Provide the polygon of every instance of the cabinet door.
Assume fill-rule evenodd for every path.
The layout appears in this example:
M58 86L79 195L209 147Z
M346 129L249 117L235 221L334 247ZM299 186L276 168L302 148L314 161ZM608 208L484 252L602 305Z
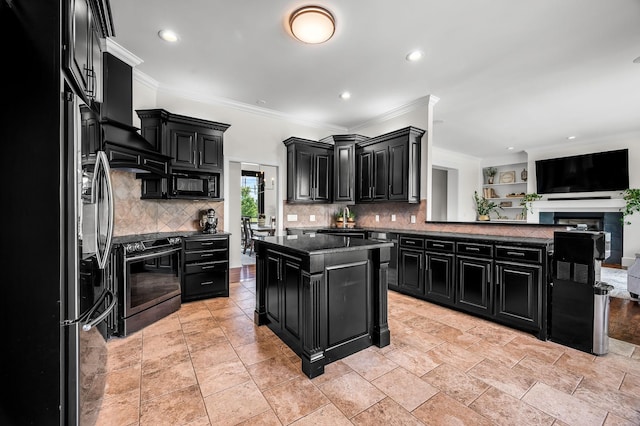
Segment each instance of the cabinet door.
M267 315L270 321L280 324L280 276L280 257L268 252L266 260L266 267L267 275L266 279L265 306Z
M460 307L469 311L487 315L492 314L492 287L491 289L492 260L479 258L458 257L457 266L457 302Z
M399 267L400 271L399 278L399 287L403 290L418 295L424 295L423 264L423 252L409 249L400 248L399 253Z
M296 167L295 165L296 172L295 176L296 182L295 186L296 190L293 198L297 201L311 201L313 198L313 191L314 181L313 177L314 161L314 157L313 152L301 150L296 150Z
M373 155L373 200L388 200L389 194L389 170L388 163L389 155L386 143L383 147L374 148Z
M302 293L302 271L299 263L290 260L282 257L281 262L283 294L283 317L284 321L282 325L287 331L300 340L302 315L301 311L302 307L302 303L301 299Z
M198 146L199 150L198 155L198 169L206 171L219 171L223 169L223 140L221 135L206 133L198 133Z
M539 326L538 303L540 299L541 277L542 266L536 265L532 265L501 262L496 262L496 316L506 320L516 325L531 326Z
M171 162L173 167L181 169L196 169L196 159L198 147L197 142L197 134L195 130L181 126L169 125L168 128L169 133L170 155L172 158Z
M435 253L425 252L425 290L427 298L437 301L444 302L451 304L455 303L454 296L454 272L455 268L454 255L450 254Z
M373 167L373 152L369 150L363 150L358 153L357 172L358 177L357 180L357 196L356 202L361 202L372 201L373 198L372 193L373 183L372 179Z
M314 158L314 181L313 200L320 202L331 202L331 184L332 180L331 163L332 157L328 154L323 153L321 154L316 154Z
M408 165L407 142L405 141L390 142L389 147L389 169L388 173L389 189L388 196L389 200L408 200Z
M340 144L336 143L334 157L334 201L339 202L352 202L356 199L354 197L355 175L355 146L353 143L345 144Z

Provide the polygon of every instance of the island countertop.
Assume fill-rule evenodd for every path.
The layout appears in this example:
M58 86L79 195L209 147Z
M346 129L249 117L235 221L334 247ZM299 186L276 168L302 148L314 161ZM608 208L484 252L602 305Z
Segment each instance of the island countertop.
M373 240L318 234L304 234L302 235L286 235L276 236L254 237L255 242L259 244L263 243L273 247L282 247L305 256L330 253L356 251L378 248L393 247L393 242L384 242Z

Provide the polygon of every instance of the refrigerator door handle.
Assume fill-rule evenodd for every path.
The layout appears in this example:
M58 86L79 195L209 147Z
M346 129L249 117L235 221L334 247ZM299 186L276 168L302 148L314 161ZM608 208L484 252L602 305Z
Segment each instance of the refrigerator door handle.
M115 307L117 300L113 292L108 289L104 289L103 293L89 310L82 314L78 318L71 320L66 320L61 323L62 326L70 326L75 324L82 323L82 328L84 331L88 331L105 318ZM99 316L94 319L91 319L96 310L100 307L107 298L109 298L109 306Z
M113 190L111 183L109 162L104 151L97 151L96 165L94 177L96 178L100 177L104 180L99 185L103 183L107 193L105 194L107 214L106 220L107 224L106 238L104 250L102 252L99 248L96 252L99 268L100 269L104 269L108 260L108 256L111 249L114 224L114 213ZM99 239L99 230L96 230L96 235ZM103 173L99 173L99 168L103 168ZM98 211L97 214L101 215L102 211Z

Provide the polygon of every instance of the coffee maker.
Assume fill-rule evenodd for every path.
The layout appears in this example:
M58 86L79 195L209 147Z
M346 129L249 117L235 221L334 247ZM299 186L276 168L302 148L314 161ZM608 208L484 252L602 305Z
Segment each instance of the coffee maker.
M201 221L201 225L203 226L203 233L213 234L217 233L217 229L218 219L214 209L208 209L206 214Z

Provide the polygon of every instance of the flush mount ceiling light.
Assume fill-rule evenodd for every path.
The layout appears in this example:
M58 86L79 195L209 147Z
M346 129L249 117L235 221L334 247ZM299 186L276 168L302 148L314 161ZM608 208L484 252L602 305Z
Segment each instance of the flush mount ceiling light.
M344 92L340 94L339 97L344 100L347 100L351 98L351 96L350 92Z
M170 43L175 43L179 40L179 36L175 32L171 30L165 29L166 30L161 30L158 32L158 36L163 40Z
M572 135L573 136L569 136L565 139L569 140L573 140L576 139L576 136Z
M411 52L406 56L406 60L410 62L415 62L420 60L423 56L423 52L419 50L416 50Z
M305 43L312 44L324 43L332 37L335 31L335 21L333 15L326 9L316 6L305 6L295 11L290 15L289 24L292 34L299 40Z

